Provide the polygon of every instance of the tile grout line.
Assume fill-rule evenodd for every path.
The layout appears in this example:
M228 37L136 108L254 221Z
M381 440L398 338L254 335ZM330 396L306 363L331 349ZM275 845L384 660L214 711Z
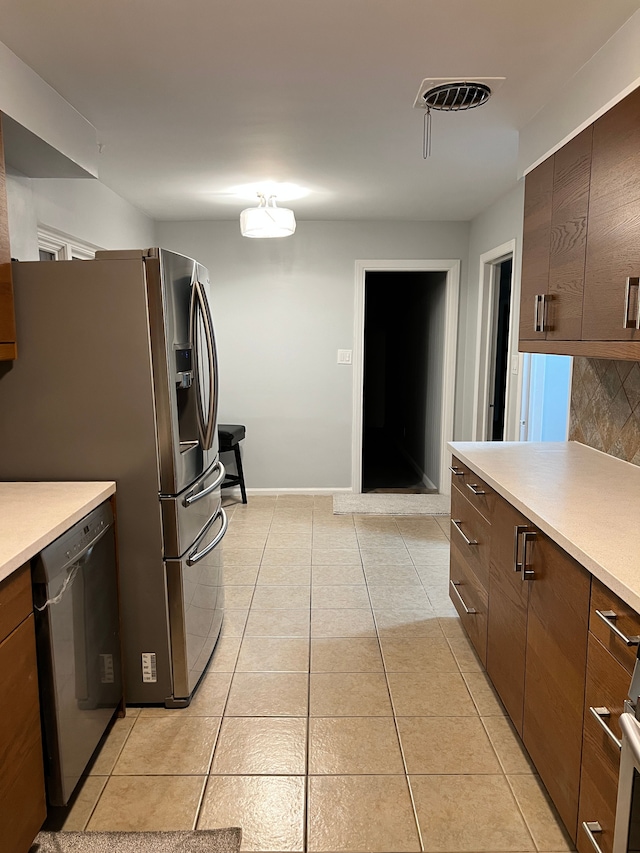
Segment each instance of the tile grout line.
M121 746L114 761L111 769L107 775L106 773L106 780L101 790L99 795L94 803L86 820L83 824L82 831L85 831L94 814L103 795L109 781L113 775L113 771L132 732L139 718L139 714L134 717L134 721ZM85 781L90 778L91 774L87 774ZM112 725L109 734L110 734L114 726ZM125 706L125 718L126 720L126 704Z
M412 788L407 765L405 753L401 738L396 712L389 681L375 610L371 599L368 580L364 568L363 562L363 571L365 578L365 583L369 600L379 650L382 663L384 676L392 712L392 716L404 771L405 779L409 794L412 812L417 833L421 853L425 851L422 833L417 813L414 795Z
M504 773L504 777L512 798L521 817L533 844L534 849L539 852L540 848L536 842L533 831L521 806L515 791L510 781L509 776L505 771ZM531 775L538 779L540 778L535 774Z
M252 604L264 552L269 533L263 547L260 562L247 612L247 619L244 624L236 657L231 675L231 678L220 717L220 721L209 760L203 786L200 795L194 818L192 829L196 829L202 814L202 809L206 792L209 782L216 749L218 745L228 703L240 653ZM224 561L223 564L223 576L222 580L224 586ZM271 521L268 529L271 529ZM230 521L233 522L233 516Z

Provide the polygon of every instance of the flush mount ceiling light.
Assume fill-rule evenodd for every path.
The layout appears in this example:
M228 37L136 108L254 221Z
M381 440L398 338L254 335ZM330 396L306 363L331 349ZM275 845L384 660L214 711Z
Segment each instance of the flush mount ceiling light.
M306 197L310 194L310 189L291 182L283 182L266 179L261 179L254 182L231 186L225 190L225 195L230 195L242 200L253 201L257 195L261 194L268 198L274 195L280 203L292 201Z
M423 137L423 159L429 157L431 153L431 110L452 112L465 111L482 105L487 102L491 95L506 78L459 79L448 79L436 78L423 80L418 93L414 102L414 108L425 109Z
M276 207L276 198L273 194L267 199L263 193L258 193L259 203L257 207L244 209L240 215L240 226L242 235L251 238L273 238L290 236L295 232L296 224L293 210Z

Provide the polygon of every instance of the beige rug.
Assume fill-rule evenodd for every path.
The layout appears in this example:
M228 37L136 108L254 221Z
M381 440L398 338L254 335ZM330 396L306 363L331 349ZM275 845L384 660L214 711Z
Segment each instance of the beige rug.
M40 832L34 841L29 853L240 853L241 831L238 827L224 829L162 832Z
M333 514L344 514L409 515L448 515L450 511L450 499L449 495L433 494L398 494L365 493L361 494L338 494L333 496Z

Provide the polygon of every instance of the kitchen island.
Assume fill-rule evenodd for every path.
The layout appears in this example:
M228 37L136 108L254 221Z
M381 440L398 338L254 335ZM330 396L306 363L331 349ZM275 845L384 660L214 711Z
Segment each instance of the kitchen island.
M33 609L29 560L92 510L115 493L115 482L40 482L28 483L0 483L0 690L5 700L0 723L0 853L26 853L46 816L46 812Z
M620 748L619 718L627 693L640 637L640 549L634 522L640 509L640 468L575 442L561 443L452 443L452 490L450 595L471 640L530 755L568 831L581 853L592 851L596 843L604 853L612 849Z

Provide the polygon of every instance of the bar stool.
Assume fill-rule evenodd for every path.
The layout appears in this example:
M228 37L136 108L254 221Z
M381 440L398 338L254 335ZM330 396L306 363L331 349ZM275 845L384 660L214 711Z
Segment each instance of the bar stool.
M221 489L239 485L240 487L243 505L247 503L247 499L240 449L240 443L245 437L245 426L237 424L220 424L218 427L218 433L219 449L221 453L233 451L235 456L235 460L237 473L235 475L227 473L224 481L221 485Z

